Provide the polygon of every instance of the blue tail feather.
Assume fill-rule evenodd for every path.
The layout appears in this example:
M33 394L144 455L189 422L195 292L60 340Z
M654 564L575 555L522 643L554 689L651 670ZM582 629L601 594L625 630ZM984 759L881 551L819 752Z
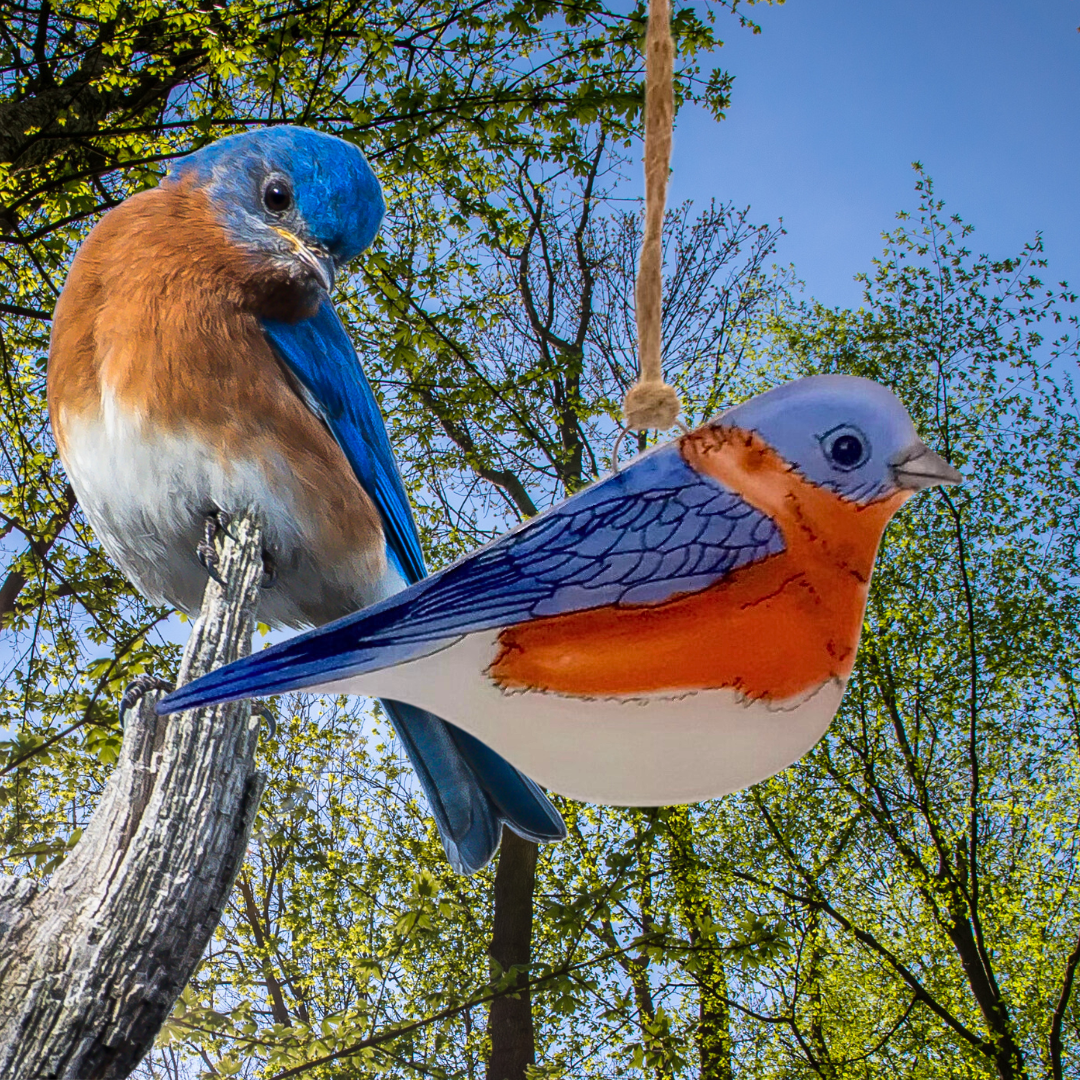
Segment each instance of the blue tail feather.
M401 701L381 700L413 764L437 824L449 861L458 872L474 873L488 863L498 848L503 822L524 837L538 841L561 839L566 833L561 818L539 788L477 739L426 711Z
M467 732L447 723L450 735L464 759L477 777L492 803L508 826L522 837L539 842L557 841L566 838L566 827L559 813L536 783L519 771L485 744Z

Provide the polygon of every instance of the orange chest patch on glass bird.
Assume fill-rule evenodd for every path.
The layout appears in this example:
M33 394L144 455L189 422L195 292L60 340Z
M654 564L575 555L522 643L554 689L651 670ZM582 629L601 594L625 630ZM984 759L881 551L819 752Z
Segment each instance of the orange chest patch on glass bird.
M697 431L681 440L681 455L692 468L714 479L775 521L784 539L783 551L733 571L712 586L656 604L614 605L549 616L505 629L499 636L499 651L486 674L503 689L543 691L586 697L617 697L729 688L749 699L782 702L809 693L831 680L847 680L854 663L875 555L886 524L907 496L903 492L860 505L808 482L752 433L717 429Z

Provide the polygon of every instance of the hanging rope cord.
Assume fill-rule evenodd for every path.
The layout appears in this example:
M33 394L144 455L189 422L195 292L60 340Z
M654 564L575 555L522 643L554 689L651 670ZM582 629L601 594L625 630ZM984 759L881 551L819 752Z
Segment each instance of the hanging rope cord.
M667 429L673 426L682 408L676 389L662 380L662 235L671 149L674 105L673 82L674 45L670 29L671 13L670 0L650 0L646 39L646 76L644 156L646 197L645 224L636 285L636 313L639 365L638 381L627 393L622 406L626 430Z

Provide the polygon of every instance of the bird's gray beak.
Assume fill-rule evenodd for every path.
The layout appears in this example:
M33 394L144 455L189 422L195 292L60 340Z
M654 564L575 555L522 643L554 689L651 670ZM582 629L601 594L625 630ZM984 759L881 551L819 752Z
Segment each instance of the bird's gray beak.
M292 247L294 257L310 271L323 290L329 293L333 287L336 275L336 266L333 258L328 252L307 244L289 230L275 226L274 230L289 242Z
M898 455L889 463L896 483L901 488L915 491L945 484L957 484L961 482L961 474L939 455L921 442L917 442Z
M301 244L297 251L297 255L301 262L310 269L324 291L331 293L335 280L336 270L333 258L329 254L317 251L306 245Z

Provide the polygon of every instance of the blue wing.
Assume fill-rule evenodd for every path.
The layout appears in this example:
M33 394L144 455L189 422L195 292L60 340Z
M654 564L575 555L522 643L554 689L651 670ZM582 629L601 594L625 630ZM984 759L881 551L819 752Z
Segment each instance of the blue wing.
M395 461L380 409L350 340L329 299L325 296L314 317L294 324L268 319L260 321L266 337L308 394L308 405L326 422L365 490L374 500L382 518L387 545L406 582L417 582L426 574L420 542L408 499Z
M170 711L208 703L313 686L364 673L433 652L466 633L509 626L543 616L612 605L653 604L712 585L736 569L780 553L785 545L776 523L725 488L689 467L673 444L643 458L441 572L372 607L213 672L166 697L160 706Z
M503 822L528 839L546 841L564 838L566 830L560 816L537 785L468 734L425 711L405 703L387 700L382 703L414 766L437 823L449 858L456 870L472 873L487 863L498 846ZM419 538L378 405L350 340L327 297L312 318L293 324L268 319L261 321L265 335L304 390L306 403L328 426L365 490L374 500L382 518L388 553L407 583L424 579L425 569Z

